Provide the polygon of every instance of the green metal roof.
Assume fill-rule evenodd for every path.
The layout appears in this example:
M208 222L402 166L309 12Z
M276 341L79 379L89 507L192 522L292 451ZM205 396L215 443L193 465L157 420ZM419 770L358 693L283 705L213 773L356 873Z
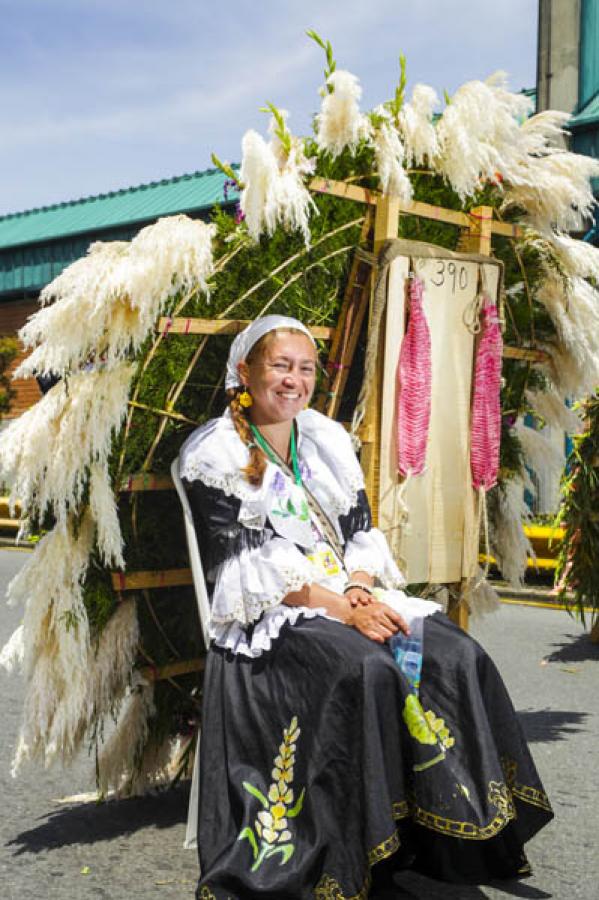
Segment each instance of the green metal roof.
M210 169L157 182L23 212L0 216L0 301L34 295L57 276L69 264L84 255L92 242L98 240L129 240L145 225L163 216L184 213L203 219L215 205L236 202L238 195L234 188L229 188L227 200L224 195L225 176L220 170Z
M182 212L197 212L208 209L223 202L223 184L227 177L219 170L211 169L205 171L176 177L100 195L17 213L0 216L0 249L47 241L90 232L154 220L159 217ZM230 200L236 196L232 192Z
M573 116L568 124L568 128L583 128L595 125L599 122L599 91L575 116Z

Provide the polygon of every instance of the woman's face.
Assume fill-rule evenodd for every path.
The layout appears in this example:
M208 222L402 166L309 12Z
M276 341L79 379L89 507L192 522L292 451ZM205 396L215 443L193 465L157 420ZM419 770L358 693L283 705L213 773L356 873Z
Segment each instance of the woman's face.
M263 352L250 362L244 361L239 364L239 371L244 384L251 394L254 402L250 410L251 419L257 424L273 424L293 419L309 402L314 390L316 374L316 350L310 339L304 334L280 332L266 342Z

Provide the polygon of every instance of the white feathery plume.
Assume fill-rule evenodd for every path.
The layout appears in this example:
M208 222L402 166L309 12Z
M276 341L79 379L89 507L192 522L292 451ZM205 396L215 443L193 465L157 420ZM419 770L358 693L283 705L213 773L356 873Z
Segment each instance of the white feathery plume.
M123 540L120 528L116 497L111 485L110 478L107 468L96 463L92 463L90 470L89 502L91 513L97 525L97 543L98 549L106 565L124 569L125 565L123 554Z
M553 149L543 155L536 156L528 155L518 171L511 173L503 207L507 209L512 206L521 207L526 211L526 219L541 232L548 233L554 228L566 231L582 230L592 217L595 202L590 179L599 176L599 161L590 157L558 149Z
M569 113L558 110L546 110L523 119L521 126L520 140L523 152L529 156L536 157L544 155L557 149L564 149L566 145L565 139L568 133L565 128L571 117Z
M161 744L151 743L146 746L139 769L133 771L128 781L127 794L134 795L140 795L150 788L163 784L173 778L176 773L175 767L179 753L179 741L175 738L168 736Z
M114 731L100 750L98 757L99 787L102 794L107 794L111 787L120 795L129 794L136 769L139 765L147 741L149 730L148 720L155 715L154 694L154 686L141 680L130 691L120 712Z
M91 653L91 669L88 680L88 699L87 704L90 719L106 715L110 712L114 704L122 698L130 681L139 643L139 625L135 600L131 598L120 603L108 621L101 634L96 651Z
M0 651L0 665L7 673L11 674L16 669L20 669L23 663L24 655L23 627L22 623L12 634L9 639Z
M362 90L357 77L348 71L336 70L327 78L327 85L334 89L324 94L320 112L316 117L316 138L319 149L329 153L335 158L347 147L353 152L357 149L360 141L369 137L371 133L371 127L368 118L360 112L359 106Z
M562 395L577 398L593 390L599 382L599 293L585 279L577 277L563 279L549 272L537 291L536 298L545 306L555 325L559 340L559 346L548 349L552 359L550 370L551 379Z
M244 185L240 199L240 204L250 236L254 241L258 241L263 231L272 236L276 227L276 206L272 200L274 192L273 185L278 177L278 163L271 144L268 144L255 130L247 130L242 139L242 160L239 178Z
M271 140L268 144L257 132L250 130L244 136L242 142L242 162L239 179L244 183L240 203L250 235L256 242L264 231L271 236L279 223L285 230L300 230L307 246L310 240L309 219L311 212L317 209L304 183L304 177L313 173L314 161L306 158L302 141L290 135L291 145L289 151L284 147L275 132L274 116L269 126ZM288 114L281 110L281 115L284 121Z
M383 122L376 129L373 139L376 163L379 179L383 193L398 197L405 204L412 199L412 185L403 164L405 156L405 151L398 132L390 122Z
M50 372L61 375L77 369L88 361L99 358L109 367L140 347L170 297L180 291L196 286L208 292L208 279L213 272L212 241L216 227L181 215L161 219L141 230L131 242L93 243L86 256L70 265L41 292L42 309L31 317L18 334L26 348L35 348L16 370L16 377L26 377L35 373Z
M79 746L83 734L82 725L87 715L87 685L90 657L89 624L83 598L82 588L93 544L94 528L91 516L85 514L75 535L73 523L59 525L41 541L32 558L10 583L8 590L10 602L26 601L23 625L24 658L23 665L27 681L21 737L15 768L26 759L41 758L47 766L58 756L65 760L70 758Z
M544 429L538 430L525 424L522 419L518 419L514 426L514 430L521 444L526 464L536 473L546 472L550 481L559 480L565 464L565 459L563 451L550 441L547 435L543 433Z
M530 111L530 101L527 97L509 92L503 85L503 73L498 73L485 82L471 81L460 87L452 97L437 126L439 149L435 164L445 176L462 201L479 187L481 179L496 180L497 174L509 181L518 170L521 160L518 120Z
M588 242L573 238L563 233L552 233L545 238L566 275L573 277L590 278L599 282L599 248Z
M497 505L494 520L490 522L490 541L494 556L504 578L515 587L521 585L526 571L528 556L535 558L534 551L523 529L523 522L530 519L530 511L524 499L524 483L521 477L517 476L503 482L497 489Z
M416 84L413 89L411 101L403 105L400 114L399 124L404 140L407 165L421 165L426 162L431 163L438 153L438 142L437 133L433 120L433 112L439 101L437 94L432 87L422 84Z
M582 420L571 407L567 406L563 397L559 394L554 385L550 384L546 390L532 391L526 391L526 399L533 411L541 417L548 426L557 428L569 434L575 434L581 431L582 425Z
M157 316L168 299L181 291L199 287L204 293L209 293L208 280L213 272L212 240L216 232L216 226L192 219L184 214L161 218L155 223L142 229L131 241L126 273L126 286L131 305L140 311L141 321L147 333L154 327Z
M488 614L499 611L501 605L498 593L484 576L483 571L477 567L477 574L472 580L473 586L468 595L468 603L471 615L474 620L478 620Z
M11 503L20 500L25 513L37 510L41 515L49 506L59 522L64 521L69 508L74 508L81 498L87 479L87 467L95 462L102 467L106 466L110 455L112 437L118 430L125 414L134 365L121 363L111 370L100 369L78 373L54 386L40 401L11 423L0 435L0 470L4 476L12 480Z

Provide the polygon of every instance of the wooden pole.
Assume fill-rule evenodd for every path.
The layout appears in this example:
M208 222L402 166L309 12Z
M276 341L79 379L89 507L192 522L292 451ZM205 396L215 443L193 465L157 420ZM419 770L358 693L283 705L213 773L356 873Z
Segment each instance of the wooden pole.
M378 524L380 474L379 470L381 438L380 431L380 415L382 400L382 389L384 365L384 329L381 329L374 380L360 433L362 443L361 462L364 473L366 491L371 503L374 524ZM383 195L377 201L374 228L374 255L378 255L385 241L398 237L400 206L399 198ZM376 266L372 271L371 282L372 286L377 282ZM369 315L372 316L372 303Z
M468 230L463 233L460 243L460 248L464 251L489 256L491 255L491 243L493 231L493 208L486 206L480 206L470 210ZM469 624L469 610L467 601L469 588L469 579L462 579L461 582L450 585L450 599L447 612L450 619L467 632Z

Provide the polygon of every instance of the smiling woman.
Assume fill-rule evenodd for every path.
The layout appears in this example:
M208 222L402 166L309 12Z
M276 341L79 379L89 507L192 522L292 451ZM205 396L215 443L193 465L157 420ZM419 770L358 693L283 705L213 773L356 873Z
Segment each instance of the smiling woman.
M439 612L437 604L407 595L400 589L404 582L381 532L373 526L360 467L343 426L306 407L314 389L317 360L311 333L299 321L279 315L256 319L232 344L225 380L230 404L224 415L195 430L180 453L180 473L186 483L211 594L210 638L204 681L199 776L198 844L202 876L196 896L202 900L244 900L257 897L332 900L366 898L372 880L377 888L391 885L394 871L408 863L430 875L464 883L527 873L522 845L551 818L551 810L501 679L483 649Z

